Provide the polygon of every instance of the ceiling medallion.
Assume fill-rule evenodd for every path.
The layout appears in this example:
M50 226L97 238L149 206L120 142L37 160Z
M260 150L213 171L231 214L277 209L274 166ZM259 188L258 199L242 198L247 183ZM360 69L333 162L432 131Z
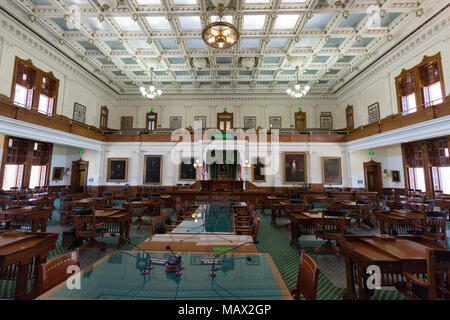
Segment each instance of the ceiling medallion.
M153 84L152 78L153 74L153 68L150 69L151 74L151 78L150 85L147 89L143 87L140 87L140 91L144 97L148 98L149 99L153 99L160 96L162 93L162 91L161 90L156 88Z
M118 7L119 3L119 0L97 0L97 1L100 6L102 11L109 11L110 9L114 9Z
M225 49L231 47L235 45L239 39L239 32L237 28L233 25L229 23L222 21L224 8L224 4L219 2L218 6L218 11L219 21L211 23L204 28L202 32L202 37L206 44L214 48L219 49Z
M302 90L298 77L299 68L297 65L296 69L297 81L294 87L295 88L289 88L286 90L287 94L295 98L300 98L306 95L310 89L310 88L307 84Z

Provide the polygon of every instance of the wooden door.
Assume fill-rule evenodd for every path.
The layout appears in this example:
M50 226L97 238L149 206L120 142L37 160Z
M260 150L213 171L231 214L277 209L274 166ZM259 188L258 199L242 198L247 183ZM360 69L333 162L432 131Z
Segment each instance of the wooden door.
M306 129L306 113L301 111L299 111L295 113L295 129L299 131L305 131Z
M353 131L354 127L354 122L353 107L352 105L348 105L346 109L346 125L347 131Z
M381 193L383 188L382 181L381 167L381 163L372 160L369 162L365 162L364 164L365 182L365 186L368 192L377 192Z
M132 129L133 127L133 117L129 116L125 116L121 117L121 129L122 131Z
M146 114L146 129L149 131L155 131L157 127L157 113L156 113L152 111Z
M222 131L227 131L225 130L233 129L234 116L233 113L229 113L226 111L217 114L217 128Z
M81 159L72 163L71 187L72 194L73 193L78 193L85 192L87 189L88 169L89 162Z
M102 106L101 108L100 121L100 129L102 130L106 130L108 126L108 119L109 111L107 107L106 106Z

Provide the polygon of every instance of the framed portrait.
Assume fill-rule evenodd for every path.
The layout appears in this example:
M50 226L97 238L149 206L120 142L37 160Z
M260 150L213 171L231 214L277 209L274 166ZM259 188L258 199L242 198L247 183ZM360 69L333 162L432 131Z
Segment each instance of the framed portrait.
M127 180L128 166L128 158L108 158L108 166L107 170L108 174L107 179L108 182L126 182Z
M52 176L52 180L54 181L58 181L63 180L64 172L65 168L63 167L54 167L53 169Z
M341 157L322 157L322 165L323 181L324 185L341 185L342 183Z
M307 167L306 152L283 152L283 184L306 184L307 180Z
M144 184L161 184L162 180L162 162L163 156L159 155L148 155L144 156Z
M194 119L194 130L197 129L205 129L206 127L206 116L195 116Z
M193 165L194 165L195 159L193 158L184 158L181 162L179 168L179 180L185 181L192 180L196 180L196 176L197 174L196 170Z
M170 119L170 129L177 129L181 128L182 122L182 117L180 116L171 116Z
M273 117L269 117L269 128L272 129L281 129L281 117L275 116L271 116Z
M368 107L368 113L369 123L375 122L379 120L380 118L380 116L379 103L377 102L369 106Z
M252 174L252 180L256 182L264 182L266 181L265 170L265 158L256 157L252 159L252 168L251 166Z
M332 116L331 112L322 112L320 118L320 127L321 129L325 129L332 130L333 128Z
M73 116L73 120L77 121L78 122L85 123L86 109L86 107L76 102L74 103Z
M244 119L244 129L256 129L256 117L254 116L245 116Z
M396 170L392 170L391 172L392 178L392 182L399 182L401 181L400 176L400 171Z

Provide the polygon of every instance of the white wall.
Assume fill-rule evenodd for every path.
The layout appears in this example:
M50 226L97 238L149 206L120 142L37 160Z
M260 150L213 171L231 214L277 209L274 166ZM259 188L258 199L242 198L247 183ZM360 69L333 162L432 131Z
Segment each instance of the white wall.
M382 173L382 180L383 188L404 188L405 184L404 183L405 179L404 176L401 146L398 144L387 147L368 149L365 150L351 151L349 165L350 165L351 179L349 186L356 188L361 188L365 186L364 175L364 162L368 162L372 160L377 162L381 162L381 168L382 172L386 169L388 173L387 177ZM391 170L396 170L400 171L400 182L392 182ZM374 155L369 155L369 152L374 152ZM362 184L358 183L358 180L363 182Z
M158 113L158 128L170 128L170 116L182 116L182 128L192 125L196 116L206 116L206 127L213 128L217 126L217 113L223 112L226 107L227 111L234 114L234 128L244 128L244 116L255 116L257 125L269 129L269 117L274 116L281 116L282 128L294 128L294 115L300 106L303 112L306 112L308 128L320 128L320 112L332 112L334 129L341 129L345 127L345 117L339 114L336 104L333 99L317 98L294 100L287 96L279 96L263 99L259 96L240 98L225 96L168 96L164 96L154 101L144 99L140 97L128 96L121 97L118 102L118 106L110 114L111 128L120 129L120 117L125 116L133 116L134 128L145 128L145 120L146 114L155 108L154 112Z
M59 81L58 99L55 113L72 118L73 114L74 103L77 102L86 106L86 124L99 127L100 111L101 106L105 105L109 108L114 108L117 102L117 94L55 49L36 37L31 33L25 29L19 26L17 30L10 29L11 22L8 18L0 14L0 88L0 93L10 97L12 85L15 58L16 56L25 60L31 60L36 67L46 72L52 72Z
M402 69L409 69L417 65L422 61L424 56L432 56L440 52L441 56L446 95L450 95L450 34L449 30L450 20L450 8L447 8L444 12L431 23L409 38L403 43L371 66L351 82L338 91L336 98L339 111L340 114L345 114L345 108L349 105L354 105L354 116L355 128L364 125L368 124L368 106L378 101L380 108L380 119L389 115L398 113L398 106L395 82L395 78L401 73Z
M52 186L65 186L70 185L71 179L72 162L80 159L79 148L65 146L54 144L51 162L50 176L49 185ZM52 181L53 169L55 167L65 167L64 173L65 172L62 180L56 181ZM67 170L68 169L71 171L67 172Z

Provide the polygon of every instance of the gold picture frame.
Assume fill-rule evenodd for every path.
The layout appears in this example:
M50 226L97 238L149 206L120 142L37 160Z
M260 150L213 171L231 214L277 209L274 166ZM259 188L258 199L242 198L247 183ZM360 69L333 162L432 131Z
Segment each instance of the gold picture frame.
M342 164L341 157L323 157L321 158L322 166L322 170L323 184L326 185L341 185L342 183Z
M162 183L163 160L163 156L161 155L145 155L144 158L144 165L143 180L143 184L146 185L161 185ZM159 181L149 181L147 175L147 159L151 159L149 158L158 158L159 160Z
M124 182L128 181L128 158L108 158L107 175L107 181L110 182Z
M263 175L259 175L265 177L262 179L255 179L255 168L257 164L258 159L262 159L263 160L261 164L263 165L263 168L266 168L266 158L264 157L252 157L251 162L251 175L252 181L257 182L266 182L266 176L265 171Z
M52 181L59 181L63 180L65 171L65 168L63 167L53 167L52 176Z
M301 184L303 185L307 183L307 152L283 152L283 184ZM296 160L300 163L302 162L301 159L303 158L303 179L293 180L295 179L290 179L288 180L286 167L287 167L286 163L287 157L289 157L288 162L292 160L292 161ZM301 172L301 171L297 169L295 173L294 173L289 174L289 176L294 176L292 175L298 176L299 172ZM292 166L290 168L292 171ZM296 167L298 168L297 165L296 163Z
M193 166L195 159L194 157L191 158L183 158L179 165L179 181L195 181L197 177L197 171ZM190 159L193 171L193 178L183 178L183 171L182 173L183 167L183 161L187 159ZM184 163L184 165L188 166L188 163ZM192 175L192 172L188 172L188 173Z

